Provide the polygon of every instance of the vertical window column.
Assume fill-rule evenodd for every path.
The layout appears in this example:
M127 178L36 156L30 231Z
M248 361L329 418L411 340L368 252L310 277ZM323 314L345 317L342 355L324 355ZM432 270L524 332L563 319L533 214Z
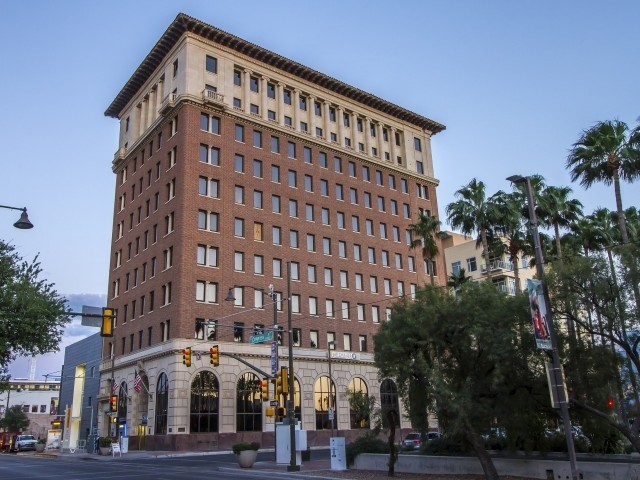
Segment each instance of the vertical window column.
M277 110L277 117L279 125L284 125L285 108L284 107L284 94L283 96L284 84L281 82L277 82L276 88L277 90L277 96L276 100Z
M371 119L368 117L364 117L364 126L363 131L364 129L365 147L365 151L366 155L371 155L372 150L371 149L371 134L370 136L371 130L370 132L371 126Z
M351 124L351 137L352 145L353 149L357 151L358 137L357 122L357 118L358 118L355 112L353 112L349 115L351 115L350 126Z
M267 93L268 87L267 87L269 79L264 76L260 78L260 110L261 118L266 121L268 120L268 100Z
M396 149L395 139L396 135L396 128L394 127L390 127L389 132L390 157L391 162L394 164L396 163L396 156L397 158Z
M309 132L312 137L316 137L316 128L317 124L316 120L315 109L316 97L312 95L309 95L308 100L308 105L307 110L309 113Z
M248 113L250 110L249 105L250 107L250 87L252 71L244 68L243 72L243 89L242 110Z
M153 124L156 118L158 109L157 106L157 89L155 85L151 90L150 95L149 102L150 106L149 125Z
M344 110L341 106L337 106L336 109L336 118L338 143L341 145L344 145L344 136L343 127L344 121L343 123Z
M299 104L300 90L296 89L293 89L293 99L292 103L293 109L293 126L296 131L301 131L300 128L299 121L300 115L298 114Z
M322 112L324 123L323 133L326 139L330 141L331 136L330 133L330 124L329 103L326 101L322 101L321 108L322 108Z
M384 148L383 133L383 127L382 123L379 122L377 125L377 146L378 156L382 159L384 156L383 152Z

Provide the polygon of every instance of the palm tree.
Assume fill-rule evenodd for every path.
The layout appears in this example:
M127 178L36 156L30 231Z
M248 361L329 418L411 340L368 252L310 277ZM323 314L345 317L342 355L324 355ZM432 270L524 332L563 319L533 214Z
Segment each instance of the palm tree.
M464 186L455 193L458 200L448 205L446 209L449 224L454 228L460 230L462 234L469 235L476 232L481 240L486 268L486 275L489 279L491 275L491 271L488 242L488 232L492 229L493 225L492 213L493 213L492 203L486 198L485 187L484 183L474 178L470 181L468 185Z
M494 229L506 243L506 249L509 256L509 260L513 267L515 280L516 294L521 292L519 269L519 259L523 252L531 250L525 229L522 220L523 218L520 211L523 204L521 196L519 192L507 193L503 191L499 191L491 197L491 205L494 210L491 216L494 218Z
M562 251L560 237L560 227L568 228L582 216L582 203L576 199L568 198L573 190L569 187L562 187L548 186L542 192L540 220L546 226L553 227L557 254L560 261L562 261Z
M458 293L463 285L471 280L472 277L466 276L466 271L464 268L460 268L457 274L453 273L449 276L447 282L447 286L454 289L454 292Z
M418 222L414 224L409 225L409 229L412 235L412 241L410 245L410 249L420 248L422 252L422 256L424 260L430 266L429 270L431 285L434 285L434 259L439 253L438 243L436 239L437 234L440 227L441 223L436 217L428 215L423 211L419 211Z
M618 120L598 122L591 128L584 131L578 141L573 145L566 162L567 167L570 171L572 181L580 180L581 185L588 188L596 182L603 182L606 186L613 183L619 224L623 244L629 243L621 196L620 185L620 179L631 183L640 176L640 125L631 131L626 123Z

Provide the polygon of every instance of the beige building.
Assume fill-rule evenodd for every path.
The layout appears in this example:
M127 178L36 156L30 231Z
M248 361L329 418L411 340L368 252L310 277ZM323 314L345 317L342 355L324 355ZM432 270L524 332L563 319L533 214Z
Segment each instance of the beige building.
M137 436L129 445L144 445L151 449L199 449L226 448L240 438L273 445L275 418L267 416L268 403L261 400L259 382L273 373L271 343L252 344L252 338L273 331L274 318L283 327L291 315L292 330L275 332L279 365L287 365L289 343L295 359L293 409L312 445L326 445L333 429L348 437L369 426L349 406L347 390L376 397L378 407L402 409L393 380L380 378L373 362L373 336L398 297L412 293L430 277L418 252L411 250L409 228L420 210L438 212L430 139L445 126L193 18L179 14L107 108L106 115L120 121L120 136L112 167L116 179L108 304L118 311L113 338L105 340L101 368L99 433ZM220 348L220 366L211 367L208 350L215 344ZM183 365L182 350L192 348L192 366ZM110 413L110 395L118 396L116 411ZM137 391L133 385L136 371L142 376ZM283 396L272 397L279 407L286 405ZM403 429L411 428L401 411ZM435 271L445 271L440 257ZM230 288L234 300L225 301Z
M445 231L442 236L442 246L444 253L447 279L450 275L457 275L461 269L465 269L465 275L475 281L486 279L486 263L482 253L482 247L477 245L476 239L455 232ZM518 290L516 283L516 266L509 259L508 253L501 256L490 258L491 281L503 291L514 296ZM535 277L535 267L529 267L529 257L524 256L519 259L518 269L519 285L519 291L524 291L526 287L526 280Z

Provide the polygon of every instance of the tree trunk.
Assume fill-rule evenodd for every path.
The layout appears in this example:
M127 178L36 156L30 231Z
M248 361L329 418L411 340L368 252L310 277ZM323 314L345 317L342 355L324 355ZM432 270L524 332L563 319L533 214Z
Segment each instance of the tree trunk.
M620 231L623 245L629 243L629 240L626 227L626 220L624 212L622 205L620 183L619 175L619 171L616 167L613 172L613 178L615 197Z
M519 264L519 260L517 254L510 258L511 261L513 266L514 272L515 287L516 295L520 294L522 290L520 284Z
M558 258L560 262L561 264L562 262L562 251L560 239L560 235L558 222L554 222L554 230L555 240Z
M395 435L396 423L398 419L398 413L394 410L390 410L387 414L387 420L390 429L389 434L388 441L390 452L389 460L388 465L388 476L393 478L395 471L395 464L398 458L398 454L395 443Z
M468 426L466 429L466 438L470 443L483 469L483 471L487 480L499 480L499 475L491 458L485 448L481 437L477 434Z
M491 279L491 267L489 259L489 254L488 243L486 233L486 231L483 227L480 233L483 249L483 255L485 260L486 266L486 273L487 279Z

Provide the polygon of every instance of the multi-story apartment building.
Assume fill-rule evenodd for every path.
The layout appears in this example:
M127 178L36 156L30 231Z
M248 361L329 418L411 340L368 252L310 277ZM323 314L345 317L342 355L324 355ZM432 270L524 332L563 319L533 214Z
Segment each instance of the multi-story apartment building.
M287 365L289 337L293 344L295 390L294 411L311 444L327 442L332 426L346 436L368 426L349 405L347 390L375 397L384 408L401 408L393 380L379 378L373 363L373 336L398 297L411 293L429 277L419 251L410 250L408 228L421 208L437 215L436 187L431 152L431 136L445 129L442 125L181 13L172 23L108 107L106 115L120 120L120 139L113 163L116 182L108 304L118 310L113 338L106 339L103 350L101 400L105 403L113 390L119 398L117 417L121 429L145 435L148 448L204 449L227 446L240 436L273 445L274 418L267 416L258 385L263 376L237 358L271 374L271 344L249 344L251 335L269 331L275 321L283 327L291 314L292 331L277 333L280 365ZM218 368L209 364L209 348L218 344L222 356ZM192 366L183 365L182 349L192 347ZM107 416L101 416L101 435L106 431ZM133 389L136 370L143 380ZM437 271L445 271L439 258Z
M30 433L37 437L46 438L48 430L52 428L52 421L56 419L58 414L60 381L38 381L34 379L18 378L9 380L7 390L0 393L0 413L3 417L7 408L19 405L30 420L30 424L25 433Z
M482 254L482 247L477 245L477 239L454 232L442 232L442 246L444 253L447 275L459 275L461 269L465 269L465 275L474 281L486 279L486 263ZM492 282L502 291L514 296L518 291L524 291L526 287L526 280L535 277L535 267L531 267L528 256L520 256L518 265L514 265L509 258L508 253L503 253L497 256L493 255L490 259L490 273ZM498 240L505 242L504 238Z

